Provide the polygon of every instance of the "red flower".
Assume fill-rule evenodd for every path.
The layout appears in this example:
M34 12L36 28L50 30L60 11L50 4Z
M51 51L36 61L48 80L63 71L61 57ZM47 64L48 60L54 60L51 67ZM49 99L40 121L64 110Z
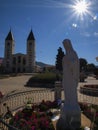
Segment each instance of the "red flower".
M32 126L31 130L36 130L35 127L36 126Z
M50 130L54 130L54 127L52 125L49 114L48 113L47 111L46 113L46 108L45 111L41 112L39 108L39 105L33 105L32 109L29 109L25 108L22 110L17 112L13 118L12 118L10 122L11 122L10 125L14 125L13 126L18 128L19 129L23 130L25 128L29 130L36 130L40 128L40 130L44 130L45 129ZM48 109L51 108L52 102L50 101L45 102L44 99L42 103L41 102L42 106L43 106L43 104L46 106L47 106ZM44 108L46 107L42 107L43 108Z
M98 111L96 114L96 117L98 117Z

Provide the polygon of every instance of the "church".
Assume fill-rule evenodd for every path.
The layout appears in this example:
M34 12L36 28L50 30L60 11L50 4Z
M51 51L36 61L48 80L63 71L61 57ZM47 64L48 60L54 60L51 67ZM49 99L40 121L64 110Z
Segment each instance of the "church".
M11 30L10 30L6 38L5 39L4 57L3 64L5 72L6 73L30 73L35 72L36 68L35 55L35 40L34 35L32 31L32 29L30 32L27 38L26 49L26 54L20 53L16 53L14 52L15 46L15 41Z

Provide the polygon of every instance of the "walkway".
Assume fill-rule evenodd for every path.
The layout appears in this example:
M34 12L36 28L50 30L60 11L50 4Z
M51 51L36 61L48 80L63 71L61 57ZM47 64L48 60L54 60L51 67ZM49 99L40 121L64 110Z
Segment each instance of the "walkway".
M7 94L5 93L14 92L27 90L40 89L42 88L38 88L34 87L33 88L27 87L24 86L28 80L32 75L23 75L21 76L11 77L4 79L0 79L0 91L2 91L2 93ZM83 96L82 94L78 93L79 100L81 100L81 99L85 102L96 104L98 104L98 97L84 96L86 95ZM92 77L88 77L85 81L86 82L80 83L79 83L78 87L79 89L81 85L88 84L98 84L98 80L96 80L96 79Z

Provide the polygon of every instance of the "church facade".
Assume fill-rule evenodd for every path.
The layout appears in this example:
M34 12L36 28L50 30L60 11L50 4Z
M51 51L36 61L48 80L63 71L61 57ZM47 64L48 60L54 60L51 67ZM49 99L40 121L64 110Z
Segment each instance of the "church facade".
M15 43L13 35L11 30L10 30L6 38L5 39L4 57L3 63L4 69L6 73L30 73L35 72L36 68L35 55L35 40L32 30L30 32L27 38L26 49L26 54L19 53L15 53L14 51L15 47Z

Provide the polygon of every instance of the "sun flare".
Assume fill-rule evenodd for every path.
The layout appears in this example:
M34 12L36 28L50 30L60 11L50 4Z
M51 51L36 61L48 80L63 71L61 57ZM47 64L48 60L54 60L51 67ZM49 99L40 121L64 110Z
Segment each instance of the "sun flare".
M78 1L74 7L77 12L77 13L82 14L80 13L85 13L87 10L87 3L86 5L85 1L80 1L79 3Z
M85 15L89 13L89 3L86 2L86 0L79 0L75 2L73 6L73 8L76 14L80 16L81 16Z

